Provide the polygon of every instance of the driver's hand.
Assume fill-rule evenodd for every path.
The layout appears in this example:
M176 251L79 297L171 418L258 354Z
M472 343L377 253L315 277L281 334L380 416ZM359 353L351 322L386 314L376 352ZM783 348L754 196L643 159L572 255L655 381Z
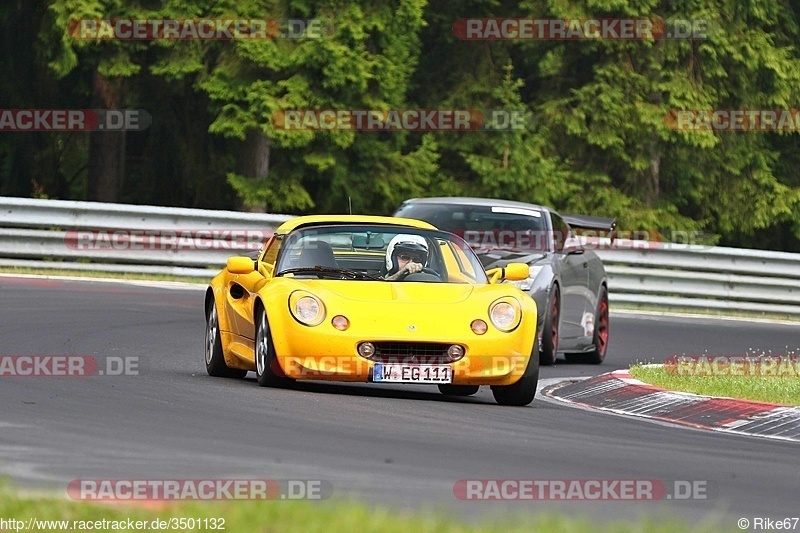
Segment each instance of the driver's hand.
M422 271L423 266L419 263L410 262L405 266L404 270L409 274L417 273Z

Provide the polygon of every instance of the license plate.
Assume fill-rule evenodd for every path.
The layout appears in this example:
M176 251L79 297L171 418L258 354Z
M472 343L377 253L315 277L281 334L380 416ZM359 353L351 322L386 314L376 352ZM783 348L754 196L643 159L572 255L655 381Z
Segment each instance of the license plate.
M397 363L376 363L373 368L373 382L402 383L421 383L448 384L452 382L452 367L448 365L430 364L420 364L416 365Z

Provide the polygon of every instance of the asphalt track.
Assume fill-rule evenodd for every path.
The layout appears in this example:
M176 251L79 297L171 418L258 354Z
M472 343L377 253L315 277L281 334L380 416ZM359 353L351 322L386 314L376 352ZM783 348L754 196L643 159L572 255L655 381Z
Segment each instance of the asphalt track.
M448 399L429 387L303 383L291 391L259 388L252 373L243 381L207 377L203 364L203 290L175 290L110 283L61 281L0 277L0 355L83 355L139 358L140 375L74 378L0 377L0 473L10 477L17 486L64 490L69 480L90 478L133 479L238 478L319 479L331 482L335 497L350 496L392 508L441 508L476 518L511 509L522 513L552 510L610 520L666 513L690 519L714 516L735 530L736 517L797 517L800 470L797 444L671 427L536 400L526 409L496 406L486 386L472 399ZM541 370L541 379L590 375L621 368L635 361L659 361L672 354L738 354L749 348L780 353L800 347L800 326L706 319L650 317L612 314L610 351L605 364L597 366L564 363ZM456 499L452 488L459 479L644 479L704 481L708 486L708 499L683 501L567 502L469 502Z

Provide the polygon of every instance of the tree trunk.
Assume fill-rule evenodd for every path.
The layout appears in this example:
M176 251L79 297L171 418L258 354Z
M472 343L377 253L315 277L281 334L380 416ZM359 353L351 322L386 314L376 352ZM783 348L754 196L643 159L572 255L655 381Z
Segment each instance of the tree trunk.
M660 149L658 138L654 135L650 138L649 146L650 168L648 189L646 204L650 207L655 207L660 197L660 168L662 156ZM653 91L650 95L650 103L655 106L662 107L663 99L663 94L659 91ZM656 53L659 60L659 64L663 63L663 43L659 43L662 45L656 49Z
M88 184L87 199L91 201L114 202L119 201L119 194L124 176L126 149L126 133L122 131L92 131L90 135L88 170ZM123 89L123 83L121 79L109 79L95 71L93 78L93 85L92 108L97 109L121 109L124 98Z
M236 169L236 173L242 176L258 181L266 180L269 174L269 167L271 144L271 140L262 130L252 129L248 131L245 141L240 146L237 156ZM265 212L268 206L267 205L249 209L254 212Z
M656 142L652 142L650 149L650 181L648 189L647 205L651 207L655 207L660 195L660 171L661 155L658 151L658 147Z

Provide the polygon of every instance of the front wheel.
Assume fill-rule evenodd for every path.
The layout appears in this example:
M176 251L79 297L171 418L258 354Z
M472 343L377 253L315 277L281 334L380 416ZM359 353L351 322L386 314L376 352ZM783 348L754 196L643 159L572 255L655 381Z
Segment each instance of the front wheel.
M595 322L595 326L593 338L595 347L594 351L589 354L588 362L592 364L599 364L603 362L607 353L609 337L609 316L608 293L606 287L602 286L598 300L598 305Z
M604 360L608 349L609 333L609 316L608 293L606 287L602 286L598 298L593 337L593 342L594 346L593 351L581 354L567 354L568 360L578 362L590 364L601 364Z
M205 362L207 373L211 376L218 377L241 378L246 376L247 370L233 369L227 366L224 358L219 325L219 321L216 306L213 302L209 311L206 324L205 347Z
M560 294L558 285L553 285L548 301L547 308L544 319L542 334L542 349L539 363L543 366L550 366L555 364L558 347L560 319Z
M524 406L530 404L534 398L538 384L539 366L539 355L538 342L534 342L533 349L525 371L521 379L512 385L504 386L492 386L491 389L496 402L501 405L508 406Z
M258 384L263 387L284 387L289 385L293 380L287 378L280 366L276 357L266 314L262 309L257 316L256 329L255 349L256 375Z

